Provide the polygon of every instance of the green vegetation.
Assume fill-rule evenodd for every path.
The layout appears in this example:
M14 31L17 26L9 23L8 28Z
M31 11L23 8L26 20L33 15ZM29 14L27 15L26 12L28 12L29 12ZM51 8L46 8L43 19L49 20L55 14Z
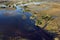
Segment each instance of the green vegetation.
M43 25L41 24L45 25L42 27L45 28L49 23L50 22L55 19L53 16L48 15L44 15L42 16L41 17L41 18L36 20L36 25ZM45 22L45 24L42 23Z

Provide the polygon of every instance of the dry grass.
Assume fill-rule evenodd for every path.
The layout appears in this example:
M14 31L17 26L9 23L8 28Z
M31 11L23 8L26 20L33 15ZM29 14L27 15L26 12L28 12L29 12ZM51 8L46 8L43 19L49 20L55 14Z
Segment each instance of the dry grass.
M44 3L46 4L36 5L29 5L27 9L29 9L33 14L37 15L37 16L39 20L41 16L44 15L49 14L47 15L58 16L52 21L51 21L45 29L50 31L53 32L58 32L56 33L60 34L59 30L60 32L60 4L56 3ZM56 39L55 37L55 40L59 40L58 36ZM45 10L45 8L46 8L46 9ZM59 35L59 37L60 37L60 36Z
M47 15L57 16L54 20L50 22L48 26L45 28L48 30L53 30L54 32L54 30L58 32L58 31L60 28L60 4L58 3L52 3L46 2L45 4L35 5L29 5L27 9L31 11L33 14L37 15L37 16L39 20L41 16L44 15L49 14Z
M44 15L49 14L47 15L58 16L52 21L51 21L45 29L48 30L56 32L58 32L59 35L60 33L58 30L60 30L60 4L56 3L46 3L44 4L39 5L35 5L33 4L28 6L27 10L30 10L33 14L37 15L37 16L39 20L41 16ZM56 40L59 40L57 37ZM11 7L10 9L8 8L6 8L9 9L10 11Z

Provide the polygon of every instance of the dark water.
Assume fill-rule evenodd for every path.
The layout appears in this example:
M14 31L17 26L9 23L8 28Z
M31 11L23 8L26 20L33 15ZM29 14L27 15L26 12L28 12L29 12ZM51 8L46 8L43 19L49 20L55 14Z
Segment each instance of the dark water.
M7 9L2 9L2 10L0 10L0 32L3 32L8 30L13 30L13 29L19 28L23 32L25 29L27 31L30 30L31 28L34 30L35 30L32 28L32 26L34 26L35 25L35 22L34 21L30 19L30 16L32 16L32 14L30 12L23 12L24 10L23 8L18 7L18 6L16 7L17 9L16 10L7 10ZM25 19L23 19L25 17ZM18 25L20 25L18 26ZM31 27L31 28L30 28ZM30 29L29 29L30 28Z
M1 32L5 35L3 40L10 40L5 38L8 38L8 36L14 36L15 34L16 29L17 30L23 34L19 34L22 35L22 37L28 38L32 40L43 40L44 37L46 40L52 40L53 39L51 35L50 35L46 32L37 26L35 26L35 21L30 19L30 15L31 16L33 15L29 12L24 12L23 13L24 9L17 6L16 8L18 9L14 10L8 10L4 9L0 10L0 32ZM30 34L30 35L29 36L29 34Z

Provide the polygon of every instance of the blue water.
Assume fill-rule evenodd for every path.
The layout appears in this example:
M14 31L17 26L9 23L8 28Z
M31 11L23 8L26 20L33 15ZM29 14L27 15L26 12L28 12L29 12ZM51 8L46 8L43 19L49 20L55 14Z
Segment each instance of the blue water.
M18 30L20 32L24 34L19 34L22 35L23 37L31 39L31 40L42 40L44 37L46 40L52 40L53 39L52 36L50 35L46 31L43 30L37 26L37 27L35 26L35 21L34 20L30 19L30 16L32 16L32 14L30 12L23 12L24 10L23 8L16 6L16 10L7 10L7 9L2 9L2 10L0 10L0 33L2 32L2 33L6 33L4 34L5 39L3 38L3 40L6 40L8 38L8 36L14 36L15 37L14 35L15 35L15 31ZM30 36L28 34L32 34ZM25 17L24 19L23 17ZM41 35L42 33L43 35ZM6 13L8 13L6 14ZM8 14L8 15L7 15Z
M20 31L25 32L36 30L33 28L35 25L35 21L31 20L30 17L31 16L33 15L29 12L24 12L24 9L20 7L16 6L16 10L10 10L4 9L0 10L0 32L3 32L9 30L14 30L18 28ZM26 16L26 19L23 19L23 17L24 16ZM7 13L7 14L6 15L6 13ZM10 15L11 14L13 15ZM27 28L28 28L28 29L27 30ZM23 15L23 16L22 16L22 15Z

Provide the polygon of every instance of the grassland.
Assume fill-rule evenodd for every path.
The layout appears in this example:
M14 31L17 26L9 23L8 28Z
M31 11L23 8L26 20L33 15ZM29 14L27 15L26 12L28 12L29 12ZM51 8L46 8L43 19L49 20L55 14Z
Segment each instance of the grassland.
M26 9L31 11L34 15L36 15L38 19L40 19L42 15L47 15L56 16L56 18L48 24L48 25L45 29L50 31L53 32L58 32L56 33L60 34L60 4L59 3L55 3L51 2L52 3L47 2L49 3L39 4L41 5L35 5L33 4L28 6ZM57 37L55 40L59 40ZM42 26L45 24L44 21ZM41 28L41 25L40 26ZM59 37L60 37L60 36L59 35Z
M36 14L39 20L42 15L47 15L56 16L56 18L52 21L50 22L46 28L46 30L51 30L52 31L59 32L60 30L60 4L58 3L52 3L54 2L48 3L48 2L43 4L37 5L33 5L35 4L29 5L26 9L26 10L30 10L35 16ZM43 25L42 24L42 26L43 26Z
M38 5L34 5L34 4L27 6L26 10L31 10L29 11L33 13L32 14L36 15L38 19L40 19L42 15L47 15L56 16L56 18L48 24L48 25L45 29L50 31L57 32L58 32L59 35L60 33L60 4L58 3L50 2L46 2L46 3ZM44 22L42 26L45 24ZM13 3L13 2L12 1L12 3Z

